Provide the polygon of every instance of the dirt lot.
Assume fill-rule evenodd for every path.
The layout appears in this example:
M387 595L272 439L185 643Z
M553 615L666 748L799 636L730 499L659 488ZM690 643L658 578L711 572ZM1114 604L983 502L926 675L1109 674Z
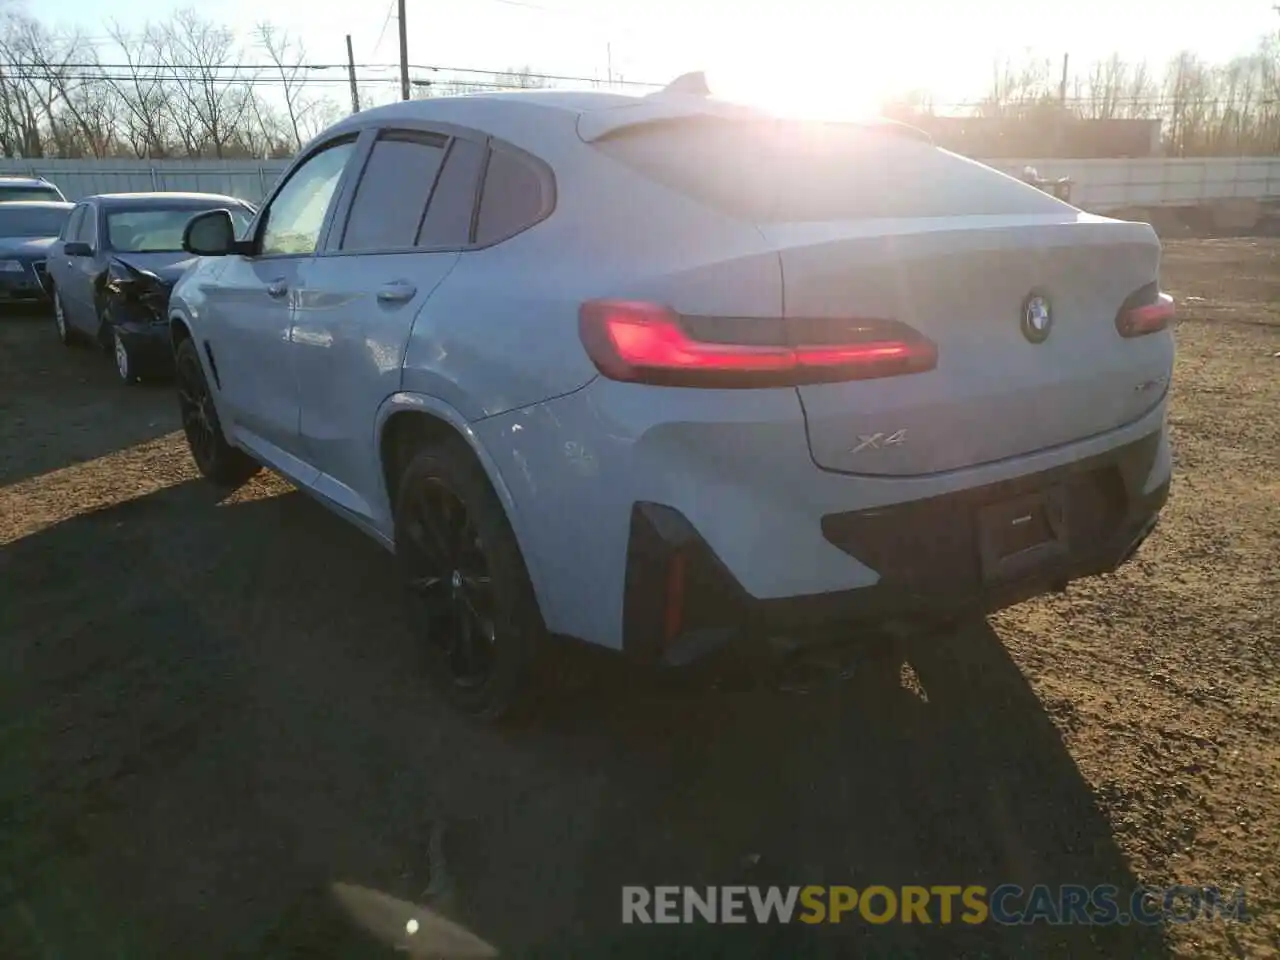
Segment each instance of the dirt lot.
M4 318L0 329L0 958L380 957L395 956L337 906L335 882L434 908L511 956L1028 956L1280 956L1280 356L1280 244L1267 241L1170 242L1164 281L1181 302L1173 423L1177 466L1171 501L1159 531L1125 570L940 637L869 642L851 677L831 675L801 695L772 685L700 693L641 684L616 670L527 730L495 733L454 717L422 687L418 652L402 625L388 557L277 479L259 479L223 503L193 477L168 388L121 388L104 358L56 346L48 320ZM845 924L838 928L642 928L619 925L620 884L999 883L1244 886L1253 922L1095 928ZM404 930L401 908L367 894L356 911L369 926Z

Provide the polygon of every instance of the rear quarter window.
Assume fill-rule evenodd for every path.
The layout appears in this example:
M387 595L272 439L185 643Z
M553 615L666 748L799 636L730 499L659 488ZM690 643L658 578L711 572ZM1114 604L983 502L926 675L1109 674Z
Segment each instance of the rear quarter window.
M482 246L498 242L526 229L545 217L550 211L552 203L550 175L531 159L500 148L491 151L484 179L477 218L475 243Z
M597 143L598 150L641 175L733 217L758 222L781 222L1049 213L1072 209L1068 205L987 167L899 133L850 124L806 123L788 120L740 121L707 116L623 130Z

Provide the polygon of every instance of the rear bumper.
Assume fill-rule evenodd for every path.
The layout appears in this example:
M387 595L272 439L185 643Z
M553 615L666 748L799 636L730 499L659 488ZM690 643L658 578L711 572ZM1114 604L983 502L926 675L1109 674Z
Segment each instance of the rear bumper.
M1123 429L1019 457L948 472L912 477L864 477L821 471L812 461L797 393L787 388L752 391L748 403L741 391L655 389L600 380L570 395L472 423L475 437L492 463L494 481L522 549L547 627L553 632L651 657L669 575L659 566L634 564L646 541L701 543L689 559L685 596L695 599L677 633L715 626L722 631L768 623L768 629L798 629L807 623L875 619L919 602L1003 605L1003 591L964 576L973 531L964 525L967 497L999 496L1079 472L1081 465L1110 463L1110 505L1077 535L1061 570L1042 570L1040 580L1009 585L1017 598L1116 563L1142 529L1143 502L1149 494L1158 499L1172 468L1162 403ZM906 553L948 560L922 569L897 567L894 543L909 543ZM703 576L691 560L703 548L725 577Z
M965 616L982 616L1048 593L1064 590L1070 581L1113 571L1131 558L1155 528L1169 494L1168 481L1126 505L1122 523L1105 534L1071 544L1070 553L1007 580L984 582L979 574L942 579L927 553L920 554L922 578L918 583L886 576L873 587L761 600L747 593L682 515L658 504L636 504L628 562L623 651L644 662L687 663L735 641L781 636L816 639L831 635L832 628L862 625L929 625ZM972 558L977 558L978 546L970 540Z
M623 650L644 662L688 663L728 643L755 637L824 637L834 627L893 623L925 625L967 615L984 615L1065 587L1072 580L1113 571L1130 559L1154 529L1169 492L1168 479L1147 493L1126 497L1098 513L1083 513L1071 518L1079 531L1065 552L1010 577L989 580L982 575L973 513L980 505L1008 498L1011 486L1020 492L1048 488L1092 472L1105 474L1112 465L1101 458L1067 471L1051 471L941 499L936 504L905 504L893 510L839 515L829 532L869 563L870 541L848 542L846 529L862 520L902 522L900 545L916 542L895 561L878 557L882 576L872 587L765 600L751 596L681 514L666 506L637 503L633 515L625 600ZM925 542L950 545L950 549L924 549ZM1139 443L1151 447L1155 437Z

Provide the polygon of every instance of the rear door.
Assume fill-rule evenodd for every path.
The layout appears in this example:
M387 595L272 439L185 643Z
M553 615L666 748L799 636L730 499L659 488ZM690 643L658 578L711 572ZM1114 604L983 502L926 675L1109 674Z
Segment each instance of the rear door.
M299 382L301 439L308 460L321 471L314 484L317 491L351 512L369 518L379 511L373 504L382 487L375 444L375 416L381 402L400 388L403 357L416 316L439 283L448 275L469 240L476 187L485 149L483 138L448 135L426 128L380 130L367 155L355 187L339 212L324 251L302 267L293 334L294 363Z
M58 238L50 248L46 261L46 268L49 276L54 284L60 286L65 283L70 273L70 263L64 249L66 242L74 240L78 232L80 223L85 214L85 204L77 204L73 209L63 227ZM63 296L64 310L67 298Z
M79 220L75 225L75 234L68 234L68 239L88 244L91 252L89 256L78 257L62 256L63 275L57 281L60 288L66 318L71 325L86 333L96 334L98 326L96 306L94 302L92 279L99 252L98 208L92 203L82 204L82 213Z

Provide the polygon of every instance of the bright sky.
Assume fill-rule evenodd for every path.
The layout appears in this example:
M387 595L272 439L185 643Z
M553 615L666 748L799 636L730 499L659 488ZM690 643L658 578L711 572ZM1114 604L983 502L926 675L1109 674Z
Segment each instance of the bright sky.
M985 93L995 58L1049 57L1058 63L1069 52L1074 69L1117 52L1129 60L1161 64L1178 51L1189 48L1211 62L1254 50L1261 35L1280 29L1272 0L1075 0L1065 3L998 0L892 0L888 3L858 4L845 0L408 0L410 62L498 70L527 64L537 72L605 77L611 60L614 76L663 82L689 70L706 70L714 92L784 107L789 99L804 99L826 113L868 108L883 97L914 88L933 89L937 102L972 99ZM351 33L357 63L394 63L398 55L394 0L340 3L317 0L226 0L200 9L246 37L264 16L302 40L313 63L345 60L344 34ZM106 37L105 22L115 19L132 32L186 4L170 0L27 0L25 8L47 22L78 26L89 36ZM334 85L331 95L341 102L346 91Z

